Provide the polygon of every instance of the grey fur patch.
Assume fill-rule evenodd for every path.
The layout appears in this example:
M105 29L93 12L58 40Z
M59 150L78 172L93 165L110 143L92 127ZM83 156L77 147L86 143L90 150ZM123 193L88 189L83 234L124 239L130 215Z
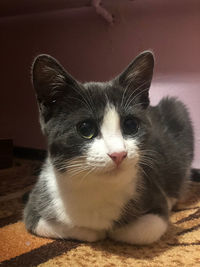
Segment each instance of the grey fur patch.
M27 228L29 231L34 233L35 228L36 228L40 218L42 217L44 219L48 221L51 220L56 220L56 213L53 209L51 204L54 200L51 195L47 188L47 182L46 178L43 174L44 170L48 167L48 163L45 163L42 170L39 178L34 188L30 194L29 197L28 201L24 210L23 218Z

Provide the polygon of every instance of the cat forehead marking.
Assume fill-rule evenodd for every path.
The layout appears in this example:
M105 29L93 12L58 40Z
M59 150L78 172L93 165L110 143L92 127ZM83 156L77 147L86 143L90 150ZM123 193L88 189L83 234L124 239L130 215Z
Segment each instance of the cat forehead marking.
M114 152L118 152L126 150L125 149L124 140L121 132L120 123L120 118L118 113L113 105L108 104L105 109L105 112L102 125L101 127L101 131L104 141L106 144L108 148L110 153Z

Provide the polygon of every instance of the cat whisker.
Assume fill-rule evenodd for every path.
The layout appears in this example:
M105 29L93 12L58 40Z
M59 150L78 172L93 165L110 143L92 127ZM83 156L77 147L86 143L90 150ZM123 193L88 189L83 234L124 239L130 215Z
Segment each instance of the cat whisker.
M81 167L81 169L84 165L85 166L83 161L78 161L80 160L75 161L71 160L72 161L65 161L64 164L63 162L61 166L59 163L59 166L56 166L56 163L54 163L56 167L57 170L60 171L67 170L65 171L74 170Z
M159 154L157 151L148 149L141 149L140 151L144 153L150 153Z
M88 99L87 90L81 88L77 89L76 87L69 85L68 85L70 88L74 90L77 94L81 96L84 102L89 110L93 111L92 104L90 99Z
M80 102L81 103L85 106L86 106L86 108L90 110L91 108L90 107L86 102L81 100L81 99L74 97L70 97L67 99L74 99Z
M145 155L140 155L139 163L142 165L144 165L152 169L156 170L157 166L157 164L155 160L156 158L151 157L148 155L149 156Z
M126 94L129 88L128 86L127 86L124 91L122 97L121 103L120 106L121 108L123 106L123 102Z
M88 170L87 168L87 170L83 169L76 172L72 173L69 173L69 177L72 178L79 176L77 177L79 177L81 173L83 173Z
M125 108L126 111L127 109L133 101L134 101L141 95L146 91L148 91L149 88L146 88L144 89L135 95L131 98L129 97L128 101L127 99L124 109ZM143 103L138 103L138 105L141 105ZM136 107L136 104L135 105Z
M86 157L84 156L79 156L79 158L77 159L73 159L67 160L62 163L63 164L58 166L60 167L57 167L57 170L64 170L70 168L82 166L86 163L84 163L84 159L86 159ZM55 166L57 161L59 162L59 159L56 159L55 161L54 159L54 161Z
M129 89L130 89L129 85L127 86L126 87L123 93L121 102L120 107L122 107L124 103L123 104L125 96ZM136 88L131 94L131 95L136 91L137 91L138 88ZM129 97L130 97L130 96L129 95Z
M133 100L129 101L131 99L132 95L133 95L138 91L140 92L134 96L133 99L134 99L144 92L145 91L149 89L149 87L147 88L145 88L145 90L140 91L140 88L146 84L147 83L149 83L149 79L148 81L146 81L135 89L133 91L129 96L124 105L125 110L126 110L128 106L129 106L132 101ZM127 88L129 88L128 86Z
M156 158L152 158L154 157L147 155L149 156L145 155L140 155L140 156L139 160L142 161L151 162L149 163L156 164L155 159L156 161Z
M80 182L80 185L84 182L88 175L93 172L96 168L95 166L94 168L90 169L82 178Z
M80 167L82 167L82 163L81 165L76 164L76 165L69 166L65 165L57 167L55 168L59 171L65 171L63 170L69 171L70 169L74 169Z
M91 95L88 89L87 91L86 89L85 93L87 93L88 100L90 104L91 108L91 109L93 112L94 114L95 112L95 108L93 100Z
M139 163L141 164L139 165L143 165L148 167L152 169L154 169L154 166L150 164L149 163L149 162L140 161Z
M79 166L75 168L68 169L67 172L73 174L71 173L75 173L81 170L82 171L88 170L89 169L88 166Z

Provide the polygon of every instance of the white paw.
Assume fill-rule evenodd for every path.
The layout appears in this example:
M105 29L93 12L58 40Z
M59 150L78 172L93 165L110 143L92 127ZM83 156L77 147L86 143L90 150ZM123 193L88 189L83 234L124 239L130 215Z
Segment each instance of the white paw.
M108 234L110 238L119 241L125 242L130 244L143 245L151 244L151 243L155 242L160 239L160 237L164 234L167 229L168 223L164 219L157 215L153 214L148 214L141 217L134 222L126 226L117 229L112 231Z
M76 234L78 238L77 239L84 241L90 242L94 242L105 239L106 235L104 231L97 231L83 228L79 228L79 229Z
M40 236L52 238L65 239L74 239L82 241L93 242L104 239L106 237L106 233L103 231L96 231L91 229L80 227L70 227L70 226L59 223L50 223L42 219L41 218L35 230L35 233Z

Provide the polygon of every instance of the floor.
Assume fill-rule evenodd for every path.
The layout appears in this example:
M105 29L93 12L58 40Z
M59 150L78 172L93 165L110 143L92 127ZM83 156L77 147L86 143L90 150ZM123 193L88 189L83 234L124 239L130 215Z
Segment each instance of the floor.
M91 266L98 267L102 266L106 267L153 266L157 267L170 266L200 266L200 182L192 182L190 186L190 191L185 201L179 204L176 211L172 213L170 226L168 231L160 241L150 246L132 246L114 242L107 240L91 244L81 242L62 240L54 240L36 237L27 232L21 219L23 209L27 194L30 190L35 182L42 162L29 160L15 159L13 167L8 169L0 170L0 180L1 182L0 193L0 258L1 266L67 266Z

